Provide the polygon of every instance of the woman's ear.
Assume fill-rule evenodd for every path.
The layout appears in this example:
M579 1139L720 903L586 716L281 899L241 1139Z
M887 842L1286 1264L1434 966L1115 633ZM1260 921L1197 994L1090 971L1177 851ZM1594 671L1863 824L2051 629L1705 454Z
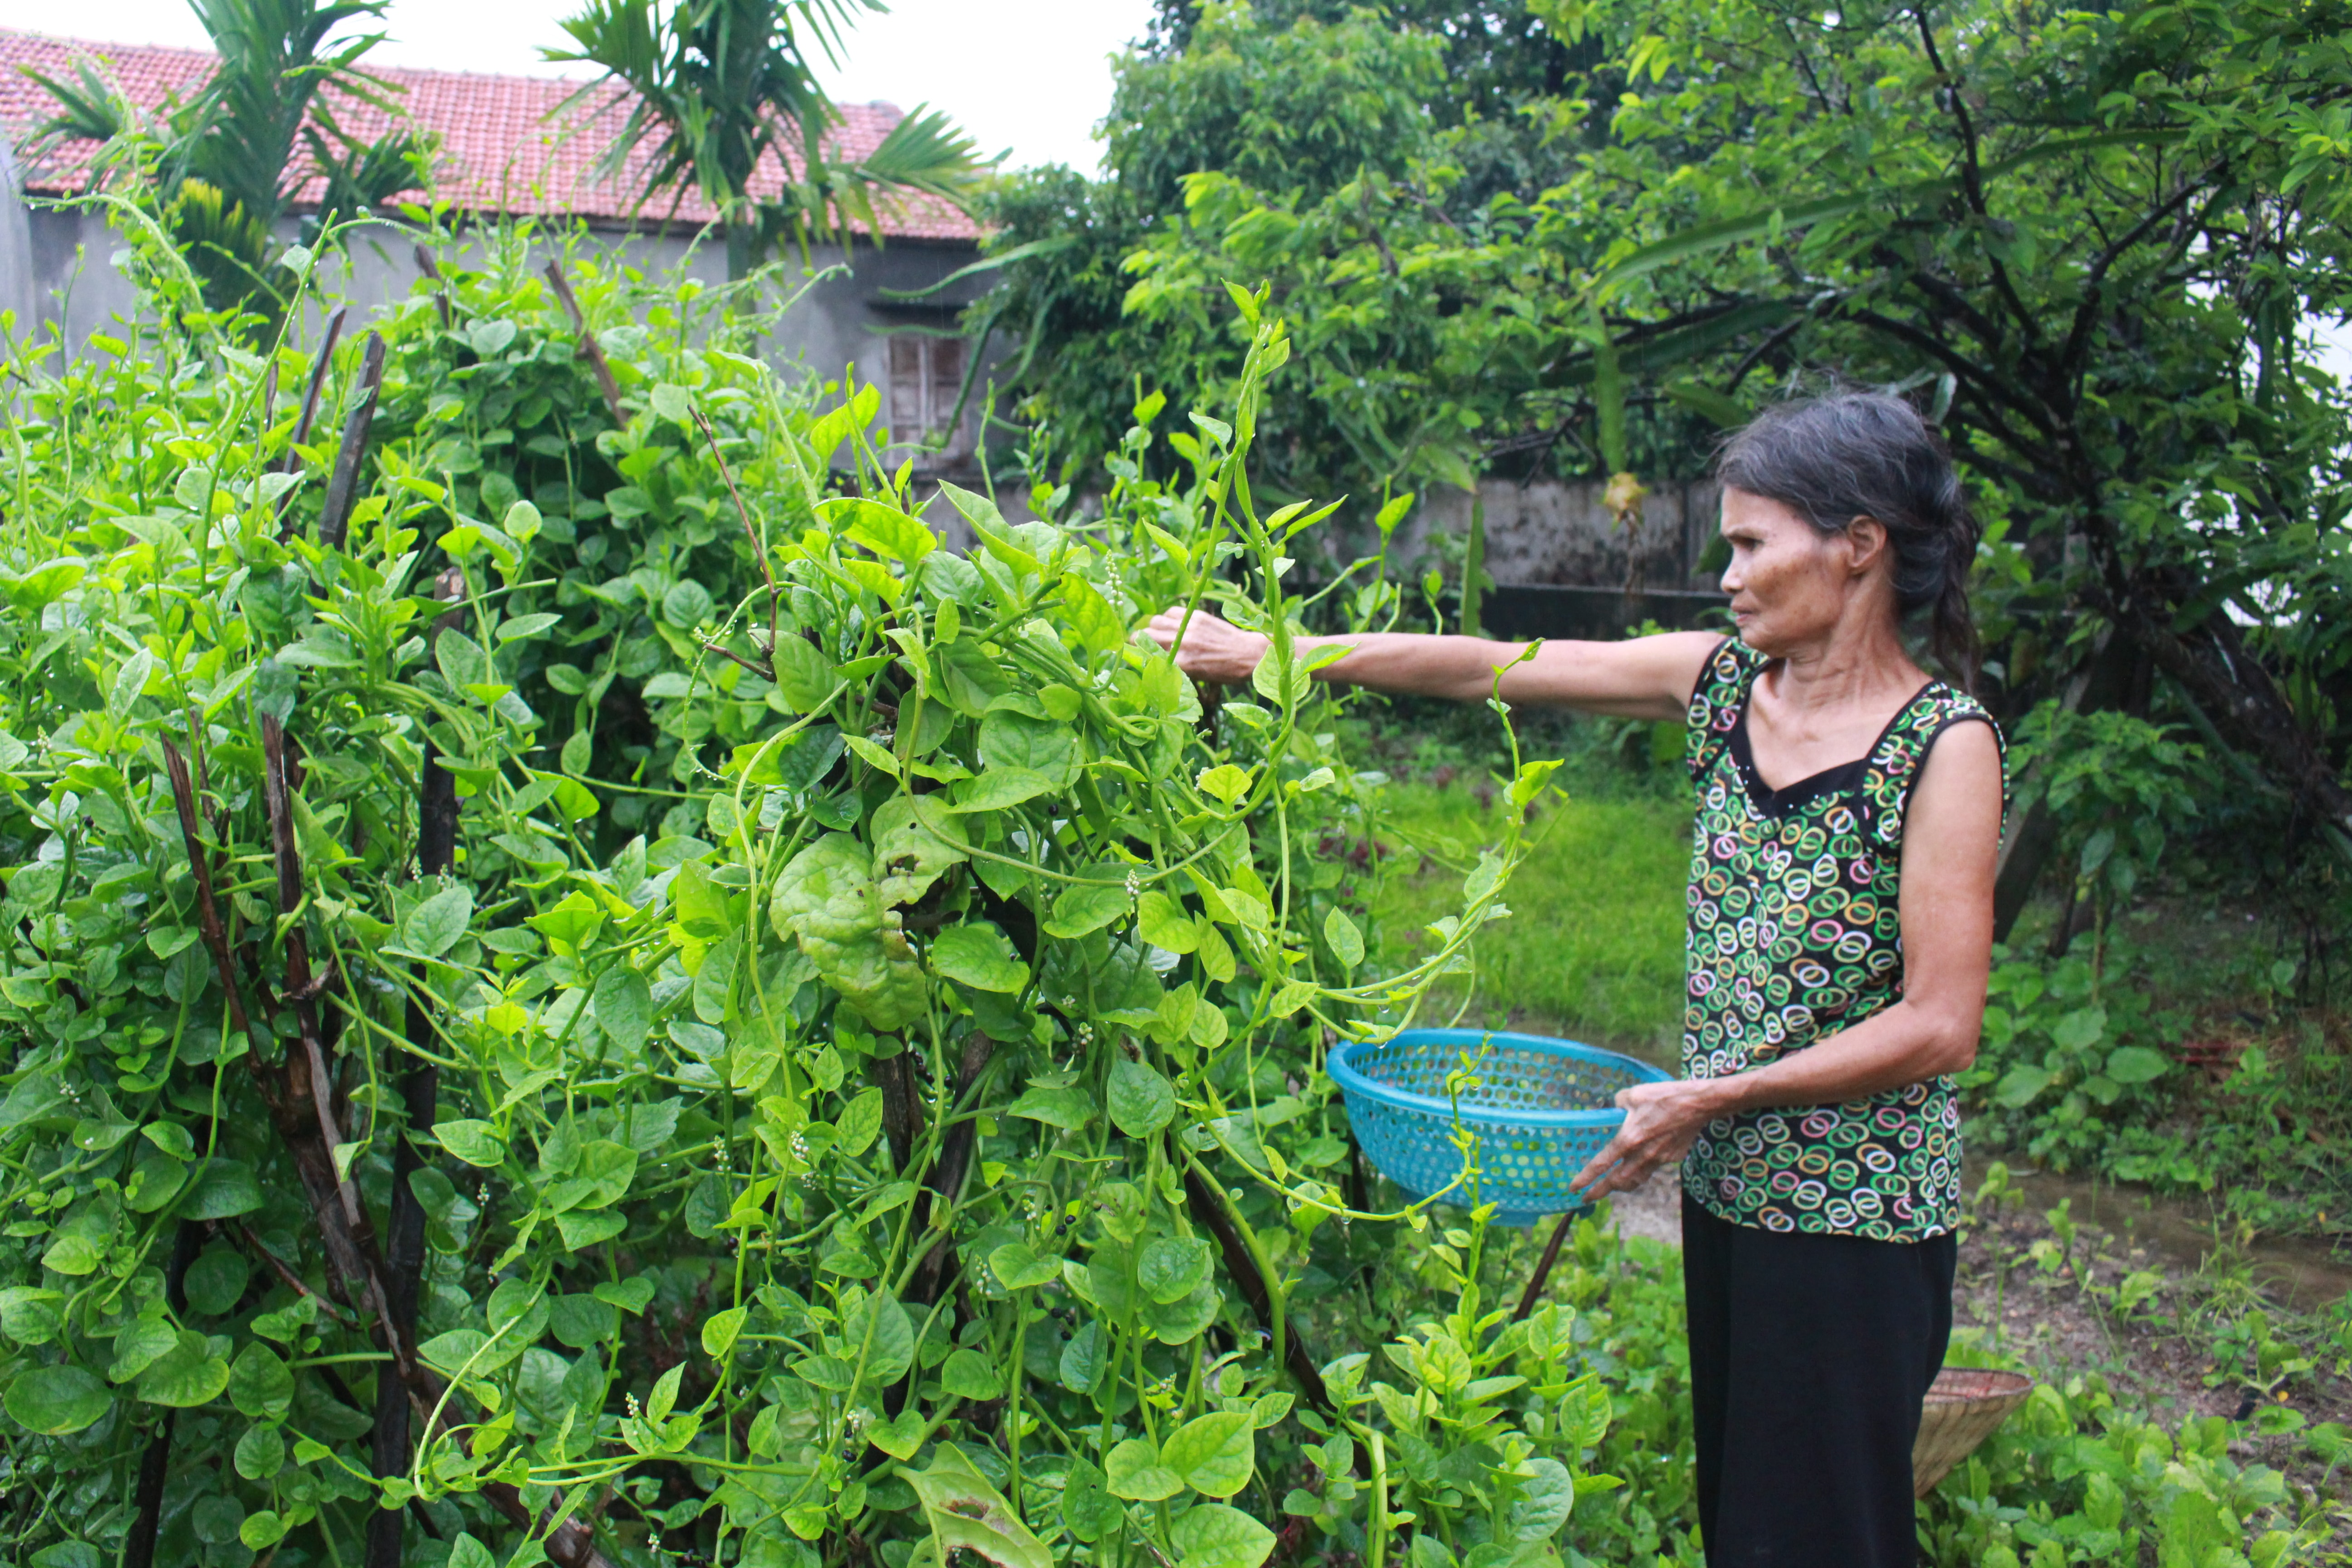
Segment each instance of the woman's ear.
M1888 554L1889 532L1881 520L1864 514L1856 516L1841 536L1848 557L1848 570L1852 575L1867 575Z

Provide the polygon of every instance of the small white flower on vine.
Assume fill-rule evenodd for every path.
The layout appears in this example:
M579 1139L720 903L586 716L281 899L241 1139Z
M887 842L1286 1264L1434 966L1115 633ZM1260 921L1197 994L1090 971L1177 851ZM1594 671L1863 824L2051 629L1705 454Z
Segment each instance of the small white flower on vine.
M625 1393L625 1406L628 1416L632 1419L640 1418L641 1409L638 1400L634 1393Z
M1133 868L1129 868L1125 879L1124 887L1126 896L1131 902L1139 898L1141 889L1139 873Z

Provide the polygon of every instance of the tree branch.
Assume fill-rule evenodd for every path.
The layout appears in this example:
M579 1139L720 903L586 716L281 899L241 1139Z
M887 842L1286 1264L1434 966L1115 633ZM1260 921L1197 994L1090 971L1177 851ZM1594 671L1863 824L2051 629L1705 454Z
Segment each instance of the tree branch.
M2152 210L2122 237L2110 243L2085 271L2083 300L2075 310L2065 344L2059 356L2059 374L2070 381L2079 373L2104 297L2105 278L2116 263L2168 217L2185 207L2192 195L2226 167L2226 160L2216 160L2194 180L2185 181L2174 195Z
M561 261L551 260L544 270L559 298L579 331L579 346L595 375L614 427L625 429L629 423L615 378L597 340L588 329L584 316L562 272Z
M382 383L385 349L381 336L373 331L368 334L357 379L362 399L347 416L336 460L329 480L318 530L320 545L340 551L345 544L349 521L357 493L360 469L370 437Z
M1260 1273L1249 1249L1234 1229L1235 1222L1226 1212L1223 1199L1187 1165L1181 1177L1192 1215L1216 1241L1227 1272L1261 1323L1271 1332L1275 1321L1268 1283ZM1295 1324L1286 1324L1285 1366L1310 1404L1328 1416L1336 1411L1314 1358L1307 1352Z
M770 620L769 657L772 665L778 640L780 591L761 537L755 530L729 465L721 453L715 431L698 405L690 410L707 442L730 496L746 535L763 574L769 593L771 612ZM766 674L772 683L772 668Z
M416 1141L434 1122L437 1109L438 1067L423 1056L404 1074L401 1087L405 1125L395 1149L389 1229L387 1320L393 1338L413 1343L425 1257L425 1213L412 1186L412 1177L426 1163ZM454 775L439 764L436 748L425 742L419 790L418 877L441 877L453 870L459 808ZM404 1380L389 1377L378 1380L372 1471L380 1479L404 1473L410 1460L409 1400ZM377 1510L369 1521L364 1568L400 1568L404 1541L405 1510ZM412 994L404 1018L408 1040L425 1052L438 1040L432 1016L423 1002Z
M1968 110L1960 79L1945 67L1925 5L1915 5L1914 13L1930 66L1950 93L1951 110L1961 138L1963 153L1963 188L1970 208L1981 221L1991 222L1983 183L1977 132ZM2029 342L2039 341L2035 315L2024 305L2003 262L1988 249L1987 256L1997 287Z

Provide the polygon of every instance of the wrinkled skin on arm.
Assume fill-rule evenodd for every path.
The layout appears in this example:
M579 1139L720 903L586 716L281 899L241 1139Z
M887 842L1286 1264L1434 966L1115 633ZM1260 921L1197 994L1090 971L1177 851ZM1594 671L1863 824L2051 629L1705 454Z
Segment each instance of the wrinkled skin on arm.
M1491 693L1496 669L1503 668L1501 697L1513 704L1563 706L1594 712L1648 719L1675 719L1683 715L1706 658L1721 639L1716 633L1681 632L1616 642L1546 641L1530 660L1517 664L1528 645L1474 637L1381 632L1338 637L1300 637L1294 641L1303 651L1343 644L1354 651L1316 672L1317 679L1395 693L1481 701ZM1196 679L1220 684L1246 682L1269 647L1269 639L1196 609L1188 623L1181 607L1155 616L1150 630L1162 646L1175 649L1179 667Z

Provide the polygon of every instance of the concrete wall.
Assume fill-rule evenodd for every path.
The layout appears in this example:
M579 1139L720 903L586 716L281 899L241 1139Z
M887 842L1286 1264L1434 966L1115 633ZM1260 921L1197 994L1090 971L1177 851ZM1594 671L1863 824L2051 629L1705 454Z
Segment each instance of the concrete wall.
M1639 525L1628 535L1604 504L1601 481L1485 481L1480 488L1486 531L1485 567L1496 584L1484 599L1483 629L1503 637L1608 637L1651 619L1669 627L1698 625L1723 601L1715 574L1702 573L1697 565L1717 528L1717 488L1707 481L1654 480L1643 503ZM1440 558L1439 540L1446 535L1444 559L1458 563L1470 522L1472 497L1461 489L1431 491L1391 541L1391 576L1409 579ZM1342 559L1378 549L1367 510L1331 539L1331 549ZM1448 567L1448 581L1458 581L1458 570Z
M1699 558L1716 528L1716 489L1706 482L1654 481L1642 505L1640 526L1629 536L1602 502L1604 486L1598 481L1541 481L1525 485L1491 479L1479 487L1484 508L1486 571L1499 583L1552 585L1623 585L1636 572L1642 584L1663 590L1712 587L1695 577ZM1397 534L1393 546L1408 560L1424 552L1433 533L1467 534L1472 501L1467 492L1449 488L1432 491Z
M30 321L37 332L58 335L75 352L95 332L102 331L134 309L134 289L110 261L115 252L122 247L121 238L91 215L34 206L28 214Z
M16 321L12 331L24 332L32 330L34 303L33 268L28 216L20 195L10 150L5 139L0 139L0 312L11 313Z
M879 250L863 244L846 257L841 246L811 247L806 279L786 282L800 294L780 323L771 358L781 366L800 363L826 382L839 379L852 366L859 380L880 380L887 374L883 335L889 328L908 325L949 327L963 307L981 297L992 279L985 273L916 303L885 299L885 292L929 289L979 258L973 247L899 239ZM593 231L591 240L650 275L678 271L707 285L719 286L728 279L723 238L715 234L699 242L693 234L641 234ZM362 230L349 243L351 270L343 290L357 300L389 300L406 297L420 277L409 238L390 225L379 239Z

